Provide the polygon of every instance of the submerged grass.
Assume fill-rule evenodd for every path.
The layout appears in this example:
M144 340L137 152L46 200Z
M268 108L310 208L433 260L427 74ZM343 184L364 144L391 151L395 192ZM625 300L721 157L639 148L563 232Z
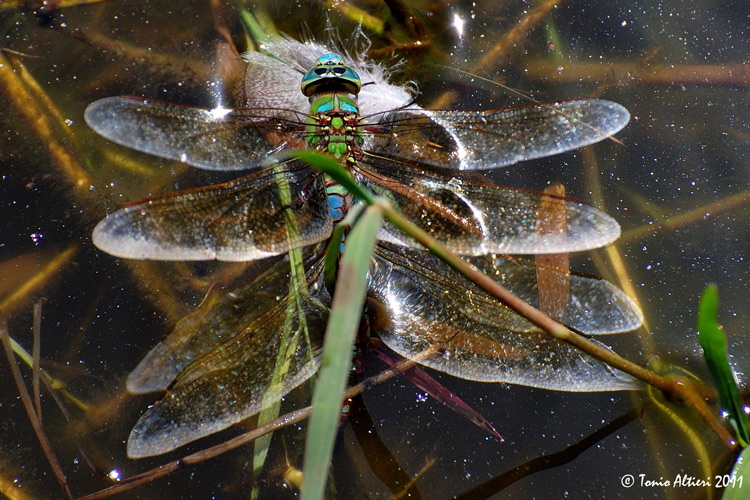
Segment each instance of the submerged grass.
M334 296L325 336L324 349L313 397L313 411L307 432L303 473L302 500L313 500L322 498L328 476L335 438L341 411L343 394L346 386L351 363L354 342L361 318L366 296L367 275L383 215L383 209L376 203L366 208L356 220L347 239L339 267Z

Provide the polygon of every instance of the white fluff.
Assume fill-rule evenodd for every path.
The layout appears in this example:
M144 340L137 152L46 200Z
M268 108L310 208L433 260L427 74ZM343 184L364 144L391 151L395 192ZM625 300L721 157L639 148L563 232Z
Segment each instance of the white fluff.
M254 51L245 53L243 57L248 65L245 84L246 92L244 106L251 107L266 107L291 109L305 113L309 112L310 102L301 92L300 85L303 75L316 64L318 58L328 53L335 53L342 56L346 64L356 71L360 77L363 86L358 98L362 117L406 106L412 102L417 87L411 82L404 87L389 83L389 74L398 67L399 63L390 66L386 66L367 59L366 54L371 42L358 29L353 32L349 40L344 42L329 28L331 34L329 44L325 45L311 40L303 43L286 36L272 36L271 41L262 45L261 49L272 56Z

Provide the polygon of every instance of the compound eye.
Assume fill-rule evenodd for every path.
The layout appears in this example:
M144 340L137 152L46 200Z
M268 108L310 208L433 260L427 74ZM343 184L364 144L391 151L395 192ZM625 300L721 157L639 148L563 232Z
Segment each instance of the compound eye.
M337 75L337 76L341 76L345 74L347 70L345 69L347 68L337 67L332 69L333 73Z
M315 74L321 76L325 75L328 71L328 69L321 67L319 68L315 68L314 71Z

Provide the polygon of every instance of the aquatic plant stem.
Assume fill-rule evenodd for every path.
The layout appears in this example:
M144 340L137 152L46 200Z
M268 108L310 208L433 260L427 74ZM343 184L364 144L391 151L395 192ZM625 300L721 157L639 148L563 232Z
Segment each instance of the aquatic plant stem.
M660 390L675 399L685 399L731 450L736 446L730 435L705 402L692 388L690 383L679 378L667 378L625 359L610 351L589 341L520 299L477 269L449 251L428 234L412 223L387 203L379 199L376 203L383 203L383 212L387 220L400 229L413 237L427 249L488 293L543 330L558 339L573 345L588 354Z
M282 152L281 157L293 157L311 165L329 175L356 197L369 205L376 204L380 205L385 219L416 240L436 256L495 298L552 336L570 344L601 361L634 377L639 380L664 392L670 399L687 401L701 417L717 434L729 449L735 450L736 444L719 420L701 398L706 394L684 379L678 378L667 378L627 360L603 347L591 342L517 297L473 266L454 254L427 233L407 219L384 198L378 198L358 184L344 168L334 159L313 151L291 151Z
M725 426L716 416L714 411L709 407L701 393L700 387L696 387L695 383L684 377L677 377L671 380L674 382L675 394L682 400L688 403L717 435L727 447L727 448L736 453L740 448L735 437L733 437Z
M389 204L385 203L383 208L385 218L400 229L414 238L431 252L495 298L554 337L575 346L590 355L662 391L673 399L681 399L689 403L725 444L729 449L734 450L736 445L732 437L710 409L691 383L682 378L667 378L627 360L608 350L589 341L520 299L476 268L448 250L428 234L409 221ZM376 203L384 203L380 198Z
M600 346L594 344L515 296L506 289L480 271L474 266L462 260L425 232L404 217L389 205L383 207L385 218L404 232L410 235L431 252L485 291L554 337L569 343L618 369L630 374L640 380L668 392L674 392L673 382L625 359Z
M533 59L525 62L525 77L533 81L543 81L548 84L561 85L582 81L599 82L609 82L620 85L632 82L641 85L664 85L707 86L714 87L722 85L728 85L745 88L750 86L750 66L746 63L698 64L649 63L644 64L640 61L633 63L626 61L589 62L585 61L566 61L561 72L558 63L553 64L547 59Z
M88 195L92 181L79 158L62 138L67 133L63 133L54 115L60 116L59 112L48 113L42 106L43 102L52 103L51 99L47 98L40 100L36 99L34 93L25 80L30 81L37 89L41 89L30 77L21 63L13 58L8 59L0 52L0 87L10 99L10 108L21 116L34 134L38 144L47 151L69 184L74 188L73 192L83 199Z
M677 214L669 215L649 214L654 219L654 223L643 225L623 233L618 242L627 244L639 241L656 233L673 231L682 227L702 221L708 218L716 217L720 214L737 210L750 204L750 190L746 190ZM645 212L648 207L641 207Z

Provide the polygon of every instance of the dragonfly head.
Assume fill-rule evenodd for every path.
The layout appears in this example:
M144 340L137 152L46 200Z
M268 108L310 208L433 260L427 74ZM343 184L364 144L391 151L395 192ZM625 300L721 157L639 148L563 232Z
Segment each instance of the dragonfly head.
M361 88L361 82L358 74L351 68L345 65L342 57L336 54L331 53L323 56L318 59L315 67L309 70L303 77L301 83L301 89L303 94L308 97L327 92L332 92L343 91L354 95L358 94Z

